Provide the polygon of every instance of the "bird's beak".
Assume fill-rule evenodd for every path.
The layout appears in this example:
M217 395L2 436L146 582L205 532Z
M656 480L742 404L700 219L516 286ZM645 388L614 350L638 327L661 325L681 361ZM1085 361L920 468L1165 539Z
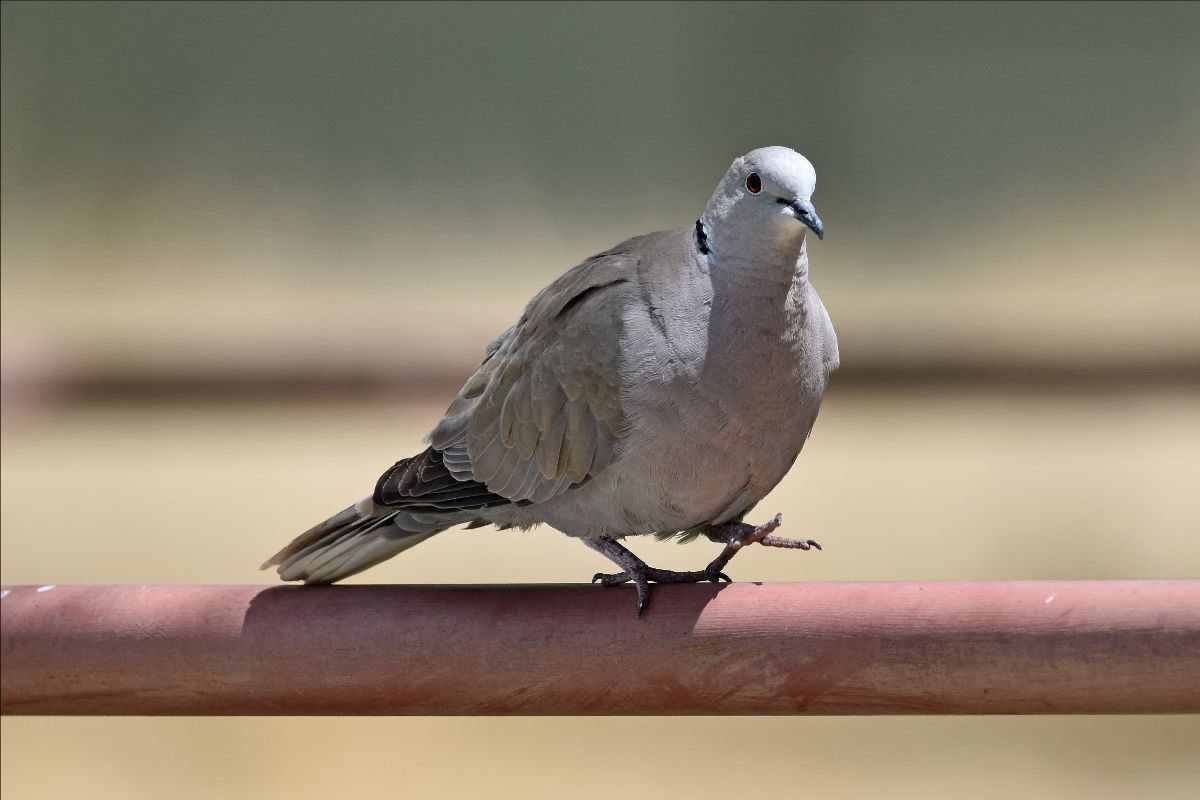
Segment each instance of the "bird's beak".
M804 199L798 199L789 204L798 219L815 233L819 239L823 240L824 232L824 228L823 224L810 200Z

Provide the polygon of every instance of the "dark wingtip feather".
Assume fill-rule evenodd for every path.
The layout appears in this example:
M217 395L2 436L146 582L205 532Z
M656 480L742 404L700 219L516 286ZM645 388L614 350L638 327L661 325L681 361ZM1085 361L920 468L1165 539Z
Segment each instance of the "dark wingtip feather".
M398 462L386 471L377 482L373 497L377 504L394 508L450 510L467 510L490 507L510 503L508 498L490 491L485 484L471 480L461 480L455 477L444 464L442 453L432 446L418 455Z

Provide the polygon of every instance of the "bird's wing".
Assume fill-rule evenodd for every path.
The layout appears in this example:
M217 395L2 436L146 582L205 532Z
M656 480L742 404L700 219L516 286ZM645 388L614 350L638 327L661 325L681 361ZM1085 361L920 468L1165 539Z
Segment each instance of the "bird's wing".
M637 256L620 248L594 257L570 270L533 298L519 322L490 345L478 369L465 384L430 437L431 446L442 454L444 466L456 479L480 482L491 492L514 501L542 502L599 473L609 462L625 423L618 363L625 308L637 297Z

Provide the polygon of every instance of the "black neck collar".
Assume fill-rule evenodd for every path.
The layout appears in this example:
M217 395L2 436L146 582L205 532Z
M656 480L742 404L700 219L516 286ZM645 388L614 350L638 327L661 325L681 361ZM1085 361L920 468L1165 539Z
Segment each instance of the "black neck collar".
M711 249L708 242L708 236L702 219L697 219L695 226L695 235L699 251L703 254L707 255L711 253Z

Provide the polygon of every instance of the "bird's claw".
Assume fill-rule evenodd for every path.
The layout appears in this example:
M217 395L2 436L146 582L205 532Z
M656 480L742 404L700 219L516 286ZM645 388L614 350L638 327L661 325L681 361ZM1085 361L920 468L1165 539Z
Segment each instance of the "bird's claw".
M781 537L769 536L765 536L758 542L765 546L805 550L815 549L819 551L823 549L819 542L813 539L798 539L794 540Z
M649 583L692 583L709 582L718 583L722 580L732 583L732 579L727 574L711 566L704 570L688 572L678 572L650 567L646 567L629 572L613 573L596 573L592 579L592 583L599 583L603 586L615 586L632 581L635 585L638 596L638 616L642 614L648 605L649 597Z
M769 522L756 526L745 523L727 523L709 528L707 535L713 541L722 542L726 545L723 551L709 566L710 571L723 569L740 550L748 545L757 543L765 546L806 550L813 549L822 550L821 545L815 540L808 539L798 540L788 539L772 535L775 530L779 528L783 520L782 514L776 514Z

